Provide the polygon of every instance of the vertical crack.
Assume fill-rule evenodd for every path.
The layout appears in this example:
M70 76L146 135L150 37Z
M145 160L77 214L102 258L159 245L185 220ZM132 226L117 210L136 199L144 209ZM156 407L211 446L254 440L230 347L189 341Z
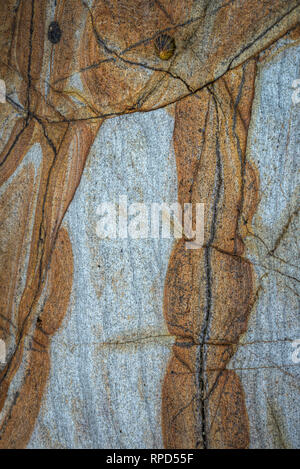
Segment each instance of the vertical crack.
M213 214L209 240L204 249L206 284L206 303L204 313L204 320L201 334L199 340L200 345L196 362L197 370L196 376L198 393L197 400L199 406L198 413L200 420L199 424L203 446L204 450L208 448L208 441L206 428L207 426L207 415L205 397L206 382L205 369L206 354L205 351L205 344L207 341L207 336L211 317L212 303L212 279L211 256L212 245L215 237L216 229L218 205L220 199L223 180L222 179L222 162L219 141L219 119L217 102L214 96L212 95L215 106L217 130L216 135L216 174L213 207ZM198 447L201 443L198 441L196 445Z

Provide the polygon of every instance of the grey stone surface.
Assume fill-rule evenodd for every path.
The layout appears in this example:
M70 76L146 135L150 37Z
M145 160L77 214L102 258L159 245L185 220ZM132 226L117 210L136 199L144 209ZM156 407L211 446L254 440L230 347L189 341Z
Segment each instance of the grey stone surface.
M242 380L245 392L250 423L251 448L294 448L300 446L300 409L299 382L300 372L299 363L293 362L293 341L300 339L299 306L299 190L300 124L300 104L293 103L293 81L300 77L300 46L290 47L288 40L280 40L272 54L265 57L258 65L255 97L251 125L249 134L247 156L257 167L260 179L260 202L253 220L253 235L249 235L246 242L247 256L255 266L257 281L257 300L250 319L248 331L243 338L242 343L232 361L230 367L237 370Z
M160 418L162 380L173 340L168 333L163 316L162 307L164 281L173 239L146 240L120 239L99 239L96 234L96 224L100 217L96 213L98 205L103 202L119 202L119 195L128 197L128 204L135 202L162 202L171 203L177 200L177 181L175 159L172 140L174 119L165 109L149 113L129 115L106 121L100 129L92 149L78 190L65 218L73 248L75 267L72 296L68 313L63 325L53 339L51 346L51 374L36 426L29 447L52 448L163 448Z

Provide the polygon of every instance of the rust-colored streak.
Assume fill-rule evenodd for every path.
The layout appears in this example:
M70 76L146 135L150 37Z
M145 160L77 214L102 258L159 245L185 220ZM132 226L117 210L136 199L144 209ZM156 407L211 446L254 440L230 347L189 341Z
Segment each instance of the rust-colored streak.
M246 331L248 317L254 300L253 269L249 261L243 257L243 238L246 234L245 226L249 226L257 203L257 182L253 170L245 160L247 133L250 120L255 74L255 61L250 61L245 65L231 72L204 91L177 104L174 143L178 172L179 203L192 202L201 202L205 204L205 239L203 248L195 251L185 250L185 241L181 240L175 245L170 261L166 280L164 311L169 330L177 339L164 381L162 411L164 441L167 448L247 448L249 439L247 415L242 387L235 373L225 369L235 350L241 335Z
M25 343L39 312L39 302L45 286L45 281L48 277L49 262L52 257L58 231L65 213L73 197L75 191L78 186L92 140L92 127L88 129L84 123L63 133L64 129L51 135L51 142L55 142L53 148L47 139L39 129L35 129L43 152L40 180L37 184L37 201L31 235L30 250L27 270L25 272L20 268L16 282L26 275L26 282L17 311L14 327L15 344L8 363L0 375L1 409L8 389L18 370L24 358ZM0 432L5 430L6 415L0 427ZM14 258L11 254L8 260L8 265L13 265ZM29 219L23 218L24 222L29 223ZM32 374L37 373L33 367ZM61 291L56 284L57 292ZM25 217L23 212L20 218Z
M47 289L42 311L37 319L30 343L30 347L28 351L27 364L20 387L8 409L5 419L1 422L0 437L0 448L23 448L29 440L35 424L49 373L50 367L49 349L51 342L51 337L59 328L66 312L72 287L73 269L73 261L72 248L67 231L63 227L58 234L48 275Z
M65 213L79 184L87 156L101 122L87 124L83 123L51 125L40 120L35 113L47 114L49 107L42 95L45 89L44 76L40 66L43 61L43 47L36 47L39 42L44 43L45 22L47 1L32 1L20 3L20 9L15 12L15 29L14 40L10 49L10 61L23 79L22 85L17 91L18 98L25 111L23 117L18 115L11 135L1 149L0 161L1 167L1 183L8 182L8 189L2 194L3 214L6 207L14 210L11 216L7 210L6 230L1 232L2 244L5 251L5 264L1 267L2 289L4 296L1 300L1 325L8 340L8 360L0 375L0 405L1 415L0 428L1 446L6 447L22 447L28 439L33 428L48 374L49 362L47 349L48 337L59 327L61 314L65 312L72 281L72 269L66 269L70 263L67 257L62 267L61 262L71 249L66 232L59 231ZM19 176L12 175L35 143L35 171L30 164L22 169ZM23 40L27 45L26 54L20 55L17 43ZM36 326L38 317L45 325L46 337ZM68 65L69 55L75 55L75 51L65 47L65 61ZM41 315L41 303L46 295L51 296L51 301L45 304ZM60 67L60 62L55 62L52 69L54 75ZM32 337L32 350L28 356L28 341ZM20 107L13 98L11 109ZM10 234L15 244L14 248L9 241ZM12 304L12 300L17 298L18 304ZM39 343L43 350L37 352ZM64 62L64 58L61 52L60 61ZM25 19L25 27L22 21L22 15ZM55 272L55 281L51 282L53 276ZM44 312L48 311L47 320ZM35 73L39 67L40 74Z

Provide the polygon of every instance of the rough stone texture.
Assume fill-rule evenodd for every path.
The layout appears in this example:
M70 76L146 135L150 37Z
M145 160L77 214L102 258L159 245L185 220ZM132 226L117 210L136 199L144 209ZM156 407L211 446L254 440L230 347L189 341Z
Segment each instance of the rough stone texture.
M1 104L0 125L0 333L7 346L7 363L0 369L0 447L143 447L200 448L299 447L299 419L297 365L291 361L291 341L297 337L297 172L299 149L299 104L292 105L292 80L299 78L299 0L171 1L128 0L98 1L9 0L0 4L0 77L7 85L7 104ZM101 241L95 235L98 202L127 194L131 201L205 202L205 237L202 249L187 251L182 240ZM164 31L175 37L176 52L170 61L161 61L155 53L154 40ZM62 34L57 44L49 40L48 29L52 21L58 21Z
M278 447L289 448L300 447L299 422L299 365L292 362L292 341L299 339L299 174L296 170L299 164L300 122L299 105L292 105L293 81L299 76L300 64L300 47L288 39L280 41L268 54L262 55L258 65L254 107L248 141L247 159L254 163L260 173L260 201L252 223L252 232L247 238L246 244L248 257L254 266L256 274L256 303L251 313L247 332L243 338L241 346L231 362L231 368L237 369L245 390L251 433L251 447L274 448Z

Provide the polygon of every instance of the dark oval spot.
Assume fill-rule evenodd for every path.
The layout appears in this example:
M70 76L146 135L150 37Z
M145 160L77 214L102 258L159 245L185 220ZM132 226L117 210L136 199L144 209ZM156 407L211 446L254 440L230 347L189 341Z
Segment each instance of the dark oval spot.
M55 21L49 25L48 32L48 38L51 43L56 44L60 41L62 33L58 23Z

